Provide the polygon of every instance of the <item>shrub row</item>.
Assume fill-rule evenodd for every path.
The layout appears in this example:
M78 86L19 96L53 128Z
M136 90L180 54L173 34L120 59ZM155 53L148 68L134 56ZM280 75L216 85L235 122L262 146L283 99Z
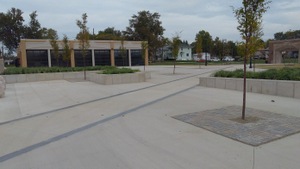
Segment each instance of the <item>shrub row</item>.
M104 72L102 73L109 74L130 73L132 73L137 71L139 70L135 70L128 68L119 68L112 66L94 66L92 67L49 67L37 67L27 68L13 67L9 67L5 70L3 74L5 75L18 74L27 74L42 73L46 73L65 72L73 72L84 71L84 69L87 71L95 71L100 70Z
M293 80L300 81L300 68L284 68L280 69L270 69L265 71L259 72L247 72L246 75L247 78L260 79L282 80ZM222 70L215 73L214 76L216 77L220 77L243 78L243 76L244 74L242 69L238 69L234 71L226 71Z
M118 68L112 67L110 68L105 69L101 72L104 74L119 74L130 73L134 73L140 71L136 69L124 68Z

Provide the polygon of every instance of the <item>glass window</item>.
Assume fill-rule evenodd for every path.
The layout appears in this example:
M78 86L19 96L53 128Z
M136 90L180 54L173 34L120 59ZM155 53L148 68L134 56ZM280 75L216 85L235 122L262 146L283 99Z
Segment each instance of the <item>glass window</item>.
M131 65L133 66L144 65L144 60L142 56L142 50L140 49L133 49L135 50L131 50Z
M124 56L122 56L120 50L114 50L115 64L117 66L129 66L128 51L127 49L125 53Z
M47 67L49 66L48 61L48 51L46 50L26 50L27 64L28 67Z
M95 65L108 66L112 65L111 64L110 54L110 50L94 50L95 61Z
M63 50L59 50L59 54L57 59L55 55L54 56L54 51L52 50L50 50L51 54L51 65L52 67L57 66L61 66L65 67L70 66L70 60L68 61L64 61L63 58Z
M76 67L83 67L84 65L84 59L82 55L81 50L74 50L75 64ZM92 52L91 50L87 50L87 55L85 57L85 65L88 66L92 66Z

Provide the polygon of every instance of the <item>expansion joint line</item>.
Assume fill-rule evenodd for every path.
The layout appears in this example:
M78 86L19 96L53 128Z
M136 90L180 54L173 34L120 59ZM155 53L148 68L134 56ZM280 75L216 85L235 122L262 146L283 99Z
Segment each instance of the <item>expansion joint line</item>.
M117 114L103 119L86 125L84 126L70 131L59 135L40 142L24 148L18 150L7 154L0 157L0 163L11 159L24 154L32 151L47 145L51 143L56 142L73 135L89 129L115 119L134 112L138 110L154 104L166 99L187 91L197 86L193 86L179 91L160 98L141 105L123 112L121 112Z
M92 100L76 104L60 108L44 112L33 115L23 117L4 122L0 122L0 126L3 125L19 121L36 117L52 113L58 112L60 111L69 109L87 104L103 100L108 99L119 96L124 95L135 92L151 88L167 84L182 80L183 80L194 77L209 73L211 73L220 70L229 68L231 67L226 67L217 70L213 70L206 72L189 76L180 78L173 80L149 86L138 89L132 90L117 94L105 97Z

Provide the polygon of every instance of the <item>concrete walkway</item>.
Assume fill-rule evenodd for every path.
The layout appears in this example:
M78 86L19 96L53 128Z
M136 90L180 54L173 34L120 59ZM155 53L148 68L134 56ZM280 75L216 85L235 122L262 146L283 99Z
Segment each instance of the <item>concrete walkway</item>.
M175 76L171 66L150 66L146 68L151 74L152 78L144 83L105 86L85 81L79 82L57 81L11 84L7 85L5 98L0 99L0 168L8 169L13 168L47 169L54 168L79 169L83 168L96 169L103 168L142 169L154 169L211 168L250 169L255 168L272 169L281 168L298 169L300 165L299 159L300 153L300 133L257 147L253 147L227 138L177 120L171 117L178 115L242 104L242 93L237 91L222 90L197 86L199 82L199 76L208 76L213 72L220 69L234 69L242 66L211 66L199 68L195 66L177 66ZM248 93L247 103L248 107L282 114L300 117L299 106L299 99L289 98Z

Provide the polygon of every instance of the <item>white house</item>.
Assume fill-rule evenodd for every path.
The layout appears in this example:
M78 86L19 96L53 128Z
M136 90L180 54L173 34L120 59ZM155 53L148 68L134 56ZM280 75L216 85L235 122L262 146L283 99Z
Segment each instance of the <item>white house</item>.
M192 50L191 46L185 43L182 43L180 46L177 58L178 61L188 60L192 60L193 59L192 56ZM161 49L159 52L163 57L164 60L172 60L175 58L172 55L172 47L168 45L169 46L165 46L162 48L162 52Z

